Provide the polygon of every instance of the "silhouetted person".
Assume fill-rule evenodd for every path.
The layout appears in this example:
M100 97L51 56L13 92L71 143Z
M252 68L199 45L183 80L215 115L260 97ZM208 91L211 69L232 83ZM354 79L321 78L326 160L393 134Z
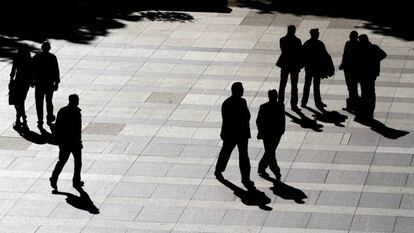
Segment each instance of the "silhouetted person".
M254 184L250 179L250 169L251 171L250 161L248 155L248 140L251 136L249 122L251 116L245 99L242 98L244 90L241 82L234 82L231 88L232 95L223 102L221 110L222 116L222 126L220 135L223 142L223 146L220 152L214 173L217 179L223 179L222 173L225 169L233 149L237 146L239 151L239 163L241 174L241 180L244 186L245 186L249 189L254 188Z
M322 108L327 106L322 101L320 93L320 84L321 78L326 78L334 75L334 68L331 57L329 55L323 42L319 40L319 32L316 28L310 30L311 38L304 43L303 47L305 71L305 80L302 100L301 105L302 107L306 107L308 101L311 83L313 78L313 84L314 98L315 104L317 108Z
M16 121L14 127L16 130L20 130L21 128L28 129L27 124L27 117L25 113L25 102L28 91L32 82L32 63L30 51L28 45L21 45L18 50L17 54L13 61L12 69L10 75L10 82L9 86L10 92L10 104L14 104L16 111Z
M358 52L358 34L356 31L352 31L349 36L349 41L347 41L345 45L341 65L340 63L339 69L344 71L345 79L347 87L349 93L349 97L346 101L346 110L352 113L354 112L355 106L359 97L357 84L358 86L358 61L359 57Z
M387 55L380 47L371 43L368 38L367 34L363 34L359 36L359 55L360 57L359 62L361 93L361 102L359 108L359 112L356 117L363 120L372 120L374 116L375 105L376 99L375 86L375 82L380 73L380 64L381 60L385 59Z
M280 44L281 54L276 64L277 66L281 68L280 78L279 93L279 100L282 104L284 101L285 89L289 74L291 81L291 97L290 102L292 110L298 110L297 104L298 100L298 90L297 86L298 82L298 78L300 70L303 66L301 50L302 50L302 43L300 39L295 36L296 28L294 25L289 25L287 29L287 34L280 39Z
M256 121L258 132L257 138L263 140L264 147L265 151L263 156L259 163L258 167L258 171L259 175L264 176L269 176L266 172L266 168L269 167L274 174L277 180L280 180L281 176L280 169L277 163L275 151L279 143L281 138L285 131L285 111L283 102L278 101L277 96L277 90L269 90L268 94L269 100L268 102L261 105L258 114Z
M55 127L55 132L59 147L59 159L51 176L50 181L52 188L57 189L57 181L60 174L71 153L73 154L74 162L73 187L78 188L83 187L83 183L81 180L81 165L82 167L81 149L83 148L81 138L81 130L82 126L81 117L81 110L78 106L79 102L79 98L77 94L73 94L69 96L69 104L58 111Z
M38 119L38 125L39 129L43 130L43 107L44 99L46 99L46 104L47 114L46 119L49 126L54 122L55 118L53 111L53 105L52 100L53 96L53 92L57 90L60 79L59 69L57 59L55 55L49 52L51 48L50 43L46 41L41 46L42 51L33 57L34 68L35 94L37 115Z

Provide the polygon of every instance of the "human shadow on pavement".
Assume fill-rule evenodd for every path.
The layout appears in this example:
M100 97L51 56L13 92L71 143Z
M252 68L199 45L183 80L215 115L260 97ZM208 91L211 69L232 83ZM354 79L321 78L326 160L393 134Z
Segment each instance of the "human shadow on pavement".
M92 214L99 214L100 212L98 208L96 207L86 191L82 188L78 188L76 189L80 194L81 195L77 196L71 193L58 191L53 189L52 193L58 195L63 195L67 196L66 201L68 204L78 209L82 210L87 211Z
M297 113L299 117L295 116L292 114L288 112L285 112L285 115L292 119L292 121L290 121L299 125L303 128L306 129L311 129L316 132L322 132L323 125L317 123L317 121L308 117L300 111L295 111L296 115Z
M333 124L336 126L341 127L346 127L341 123L344 123L348 117L345 115L338 113L340 112L334 111L328 111L324 108L321 107L316 110L307 106L307 107L304 108L306 109L313 113L313 115L314 119L321 122Z
M51 133L44 129L42 129L40 134L29 129L23 130L25 129L18 129L20 130L13 129L21 136L28 141L29 141L36 144L45 144L58 145L57 139L53 133Z
M268 211L272 210L272 208L266 205L271 202L271 198L267 197L265 193L258 190L256 188L247 190L247 191L239 187L228 180L224 178L218 178L217 180L232 190L237 197L239 197L242 203L248 206L258 206L260 209Z
M269 181L273 183L273 187L270 188L276 196L278 196L283 199L288 200L292 200L299 204L303 204L305 203L304 199L306 199L307 195L301 190L293 187L286 184L281 181L269 176L260 176L264 179Z
M375 119L373 119L368 121L356 120L355 121L361 124L369 127L375 132L389 139L397 139L406 135L410 133L409 132L402 130L394 129L387 126L381 122Z

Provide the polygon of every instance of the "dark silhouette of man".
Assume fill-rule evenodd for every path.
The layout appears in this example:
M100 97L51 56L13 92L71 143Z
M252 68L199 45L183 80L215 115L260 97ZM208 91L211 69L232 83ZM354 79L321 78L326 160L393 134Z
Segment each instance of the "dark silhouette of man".
M275 151L279 143L281 138L285 131L285 111L283 102L278 101L277 96L277 90L269 90L268 93L269 101L261 105L257 116L256 123L258 129L258 133L257 138L263 140L264 147L265 151L263 156L259 163L258 167L258 171L259 175L267 177L266 169L268 166L274 174L277 180L281 179L280 169L277 163Z
M304 66L301 57L302 43L300 39L295 36L296 28L294 25L289 25L287 29L287 34L280 39L280 44L281 54L276 64L277 66L281 68L280 78L279 93L279 101L283 103L284 101L285 89L289 74L291 81L291 98L290 100L291 108L296 111L300 109L297 107L298 97L298 90L297 86L300 69Z
M363 34L359 36L359 47L360 65L359 63L360 71L361 99L361 106L359 106L360 110L357 115L357 119L371 121L374 117L374 112L376 103L375 82L380 73L380 62L386 58L387 54L378 46L371 43L368 38L367 34Z
M305 71L305 80L302 100L301 105L302 107L306 107L308 101L311 83L313 78L313 87L315 106L318 108L322 108L327 106L322 101L320 93L320 82L322 78L333 76L334 72L334 68L332 60L330 55L329 55L323 42L319 40L319 30L316 28L310 30L311 38L304 43L303 48Z
M254 184L250 179L250 169L251 171L250 161L248 155L248 140L251 136L249 122L251 116L245 99L242 98L244 90L241 82L234 82L231 88L232 95L223 102L221 110L222 116L222 126L220 135L223 142L223 146L219 154L219 155L214 173L218 180L223 179L222 173L226 167L233 149L237 146L239 151L239 163L241 174L241 180L244 186L249 189L254 189Z
M44 99L46 99L46 104L47 114L46 119L49 126L54 122L55 118L53 111L53 105L52 100L53 96L53 92L57 90L60 79L59 69L57 59L55 55L49 52L51 48L50 43L46 41L42 43L41 47L42 51L34 56L33 60L34 74L35 94L36 106L38 121L38 125L39 129L43 130L43 109Z
M347 87L349 93L349 97L346 101L346 110L350 112L350 113L354 113L356 103L359 97L358 92L358 61L359 57L358 52L358 34L356 31L352 31L349 36L349 41L347 41L345 45L341 65L340 63L339 69L344 71L344 74Z
M50 179L50 183L52 187L57 190L57 181L60 174L71 153L73 154L74 162L73 187L78 188L83 187L83 183L81 180L81 172L82 162L81 149L83 148L81 138L82 121L81 120L81 110L78 106L79 102L79 98L77 94L73 94L69 96L69 104L58 111L55 127L55 132L60 151L59 152L59 159L57 163Z

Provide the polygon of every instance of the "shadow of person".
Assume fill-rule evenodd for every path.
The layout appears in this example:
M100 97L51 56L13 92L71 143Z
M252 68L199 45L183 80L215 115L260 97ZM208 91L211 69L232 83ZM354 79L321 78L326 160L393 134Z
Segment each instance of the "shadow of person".
M375 119L367 120L358 120L357 117L355 121L363 125L368 126L375 132L389 139L397 139L406 135L410 133L409 132L401 130L391 128L387 126L381 122Z
M276 195L283 199L288 200L292 200L296 203L300 204L304 204L305 203L304 199L306 199L307 195L301 190L288 185L280 181L275 180L273 183L274 186L270 188L273 192Z
M319 111L316 110L307 106L305 108L314 114L313 116L315 120L326 123L334 124L335 126L342 127L346 127L341 123L344 123L348 117L345 115L338 113L340 112L334 111L327 111L325 108L321 107L318 108Z
M99 209L95 206L93 202L87 193L83 188L79 188L75 189L80 193L80 196L77 196L71 193L58 191L53 189L52 193L58 195L65 195L67 196L66 201L68 204L78 209L82 210L87 211L92 214L98 214L100 213Z
M260 176L263 178L273 183L273 187L270 188L276 196L278 196L283 199L288 200L293 200L296 202L294 203L303 204L306 202L302 199L307 199L307 195L301 190L288 185L284 183L269 176Z
M234 194L238 197L239 197L242 203L248 206L258 206L260 209L268 211L272 210L272 208L266 205L271 202L271 199L263 192L254 188L247 190L247 191L239 187L228 180L224 178L218 178L216 179L227 187L234 191Z
M300 116L298 117L297 117L293 115L288 112L285 113L285 115L292 119L292 122L297 124L301 126L302 128L307 129L311 129L314 131L318 132L322 132L323 125L317 123L317 121L312 119L308 117L300 111L294 111Z
M20 135L26 140L36 144L47 144L58 145L57 140L52 130L52 133L49 133L47 130L43 129L41 130L41 134L39 134L29 129L23 130L22 129L18 130L15 129L19 134Z

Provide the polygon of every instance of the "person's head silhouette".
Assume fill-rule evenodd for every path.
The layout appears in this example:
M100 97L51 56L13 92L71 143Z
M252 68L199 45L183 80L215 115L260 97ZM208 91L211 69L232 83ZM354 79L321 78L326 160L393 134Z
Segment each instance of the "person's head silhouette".
M278 98L278 92L274 89L272 89L268 91L268 97L270 102L277 102Z
M363 45L368 45L370 43L367 35L365 34L361 34L358 38L360 44Z
M46 41L42 43L41 48L43 52L49 52L51 48L51 46L49 42L47 41Z
M69 100L69 105L72 106L77 107L79 104L79 96L76 94L71 94L71 96L70 94L68 98Z
M231 87L232 95L238 97L242 97L244 92L243 86L241 82L236 82L234 83L233 83Z
M349 34L349 39L352 41L357 41L358 39L358 32L354 31L351 31L350 36Z
M310 30L310 32L311 38L317 40L319 37L319 32L318 28L314 28Z
M295 35L296 31L296 27L293 25L289 25L287 28L287 35Z

